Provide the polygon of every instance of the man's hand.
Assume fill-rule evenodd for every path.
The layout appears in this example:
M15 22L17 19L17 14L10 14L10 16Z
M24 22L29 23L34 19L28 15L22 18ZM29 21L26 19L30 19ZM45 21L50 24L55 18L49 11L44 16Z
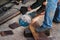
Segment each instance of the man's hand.
M31 7L28 7L28 11L31 11L32 10Z
M60 2L60 0L59 0L59 4Z
M46 1L42 3L44 4L42 5L45 5L46 7L47 3Z

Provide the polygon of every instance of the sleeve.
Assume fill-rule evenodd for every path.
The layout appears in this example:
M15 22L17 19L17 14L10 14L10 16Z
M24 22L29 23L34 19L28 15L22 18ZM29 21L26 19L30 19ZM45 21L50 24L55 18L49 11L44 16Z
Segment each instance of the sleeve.
M36 0L36 2L30 6L32 7L30 8L34 9L38 7L43 4L44 1L47 1L45 0Z

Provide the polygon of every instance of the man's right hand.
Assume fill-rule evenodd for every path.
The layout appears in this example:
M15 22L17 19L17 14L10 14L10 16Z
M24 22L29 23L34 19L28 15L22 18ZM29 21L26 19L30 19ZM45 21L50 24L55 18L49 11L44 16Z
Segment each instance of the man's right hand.
M26 8L29 10L27 11L31 11L32 10L31 7Z

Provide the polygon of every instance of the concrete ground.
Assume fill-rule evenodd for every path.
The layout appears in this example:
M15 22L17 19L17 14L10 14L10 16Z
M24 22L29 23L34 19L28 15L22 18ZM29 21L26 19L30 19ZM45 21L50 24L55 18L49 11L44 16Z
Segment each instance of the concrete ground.
M0 25L0 31L4 31L11 30L15 33L12 35L4 36L0 36L0 40L26 40L28 39L24 37L23 32L25 28L23 27L19 27L15 29L11 29L8 27L10 23L11 24L15 22L19 22L18 21L20 17L20 15L19 15L14 18L5 23L6 24ZM52 40L60 40L60 22L58 25L57 23L53 23L53 25L51 31L51 37L50 35L51 39ZM41 25L44 19L44 15L43 15L39 17L41 18L39 19L38 20L37 22Z

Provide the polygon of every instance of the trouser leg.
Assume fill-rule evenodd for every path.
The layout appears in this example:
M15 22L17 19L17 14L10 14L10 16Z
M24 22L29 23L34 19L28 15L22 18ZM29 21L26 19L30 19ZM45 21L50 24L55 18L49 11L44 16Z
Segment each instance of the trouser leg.
M47 0L48 4L47 2L46 9L44 19L42 26L45 28L47 27L51 28L52 24L52 21L55 14L55 11L57 7L58 0Z
M60 22L60 3L58 3L55 14L54 19L55 22Z

